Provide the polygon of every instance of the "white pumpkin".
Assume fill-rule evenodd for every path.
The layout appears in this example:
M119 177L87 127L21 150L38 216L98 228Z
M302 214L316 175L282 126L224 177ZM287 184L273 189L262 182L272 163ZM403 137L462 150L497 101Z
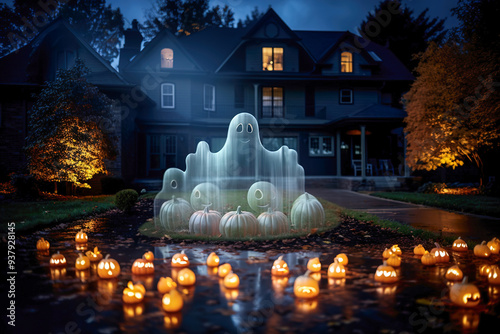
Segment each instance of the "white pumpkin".
M190 233L206 235L215 236L219 234L219 227L220 221L222 217L218 211L210 210L208 206L203 210L197 211L192 214L189 221L189 231Z
M258 216L259 228L259 233L264 236L277 235L288 233L290 229L288 219L285 214L279 211L273 211L270 207L267 212L263 212Z
M220 232L223 236L232 237L243 237L256 236L258 233L258 222L256 217L251 213L246 211L242 211L239 205L236 211L231 211L225 214L222 218L220 222L219 228Z
M189 228L189 220L194 211L191 206L186 200L172 196L172 199L162 204L160 211L160 221L163 227L168 230L172 230L176 231Z
M291 220L292 224L296 229L303 230L307 230L324 226L325 220L325 215L323 207L319 201L313 196L306 192L295 200L292 207L291 214Z

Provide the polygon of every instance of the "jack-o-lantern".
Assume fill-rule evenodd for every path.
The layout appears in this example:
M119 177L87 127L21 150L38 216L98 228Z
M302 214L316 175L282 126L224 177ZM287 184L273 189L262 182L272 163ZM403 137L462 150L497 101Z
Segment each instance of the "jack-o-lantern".
M136 259L132 265L132 266L131 270L133 274L138 275L153 275L155 270L153 262L151 262L143 258L141 259Z
M468 251L468 246L466 242L460 237L459 237L453 242L452 249L453 251L457 251L459 252L464 251Z
M290 228L287 217L284 213L280 211L276 211L269 208L267 212L264 212L259 215L257 219L259 224L259 233L264 236L279 235L284 234L289 232Z
M319 295L319 285L317 281L308 275L312 272L308 269L305 274L297 277L294 283L294 295L299 298L313 298Z
M288 285L289 277L287 276L272 276L271 281L272 279L272 286L274 291L278 293L282 293L287 286Z
M44 250L48 250L50 247L50 243L46 240L44 238L40 238L37 242L36 246L37 250L44 251Z
M347 255L343 253L340 253L334 258L338 260L339 264L342 264L343 266L347 265L349 261Z
M90 250L85 253L87 257L88 257L91 262L96 262L100 261L103 257L102 253L99 251L97 245L92 252Z
M110 259L110 254L107 254L105 258L100 261L97 267L97 272L99 277L105 279L111 278L115 278L119 275L121 270L120 266L117 261L111 258Z
M218 255L214 252L213 252L208 255L206 263L208 267L217 267L219 264L220 260Z
M479 275L482 276L488 276L491 270L491 265L487 264L481 264L479 267Z
M312 272L320 272L321 270L321 263L318 257L316 257L309 260L307 264L307 269Z
M488 274L488 282L491 284L500 284L500 269L497 265L493 265L490 267L490 271Z
M182 312L168 312L164 317L164 327L169 330L172 330L180 328L182 321L183 317L182 316Z
M199 184L192 190L190 198L191 205L193 209L199 211L208 208L215 210L219 210L220 204L220 191L219 187L212 183L207 182Z
M53 267L58 267L65 266L67 263L66 259L63 255L58 252L55 254L53 254L50 260L50 266Z
M177 287L177 283L171 278L169 277L160 277L160 278L157 285L157 290L162 294L164 294Z
M283 256L281 256L273 262L273 265L271 270L271 274L274 276L287 276L289 273L289 268L287 263L283 260Z
M495 237L494 238L490 240L487 244L492 254L499 254L500 250L500 239L499 239Z
M328 269L328 277L331 278L336 278L338 279L345 278L346 274L346 272L345 267L341 264L339 263L338 258L335 258L333 263L331 263Z
M61 280L65 278L67 271L65 267L61 267L60 266L56 267L51 267L50 269L51 279L54 280Z
M491 251L489 247L487 245L486 241L483 241L482 243L475 246L474 249L474 255L478 257L485 258L487 258L491 256Z
M393 253L391 249L385 248L382 254L382 255L384 259L388 259Z
M310 313L316 310L318 306L318 300L316 299L308 299L304 300L300 299L296 299L295 302L296 309L301 313L306 313L304 314Z
M439 243L435 242L436 247L432 249L430 253L436 258L436 263L444 263L449 262L450 259L449 256L448 252L439 245Z
M183 298L181 293L175 289L172 289L172 290L164 294L162 298L162 308L167 312L177 312L181 310L183 306L184 303Z
M79 257L76 260L75 264L75 268L78 270L84 270L89 268L90 266L90 261L88 257L83 255L82 253L79 253Z
M264 181L258 181L253 184L249 189L247 195L247 200L249 205L251 209L258 213L265 212L269 209L273 210L281 207L282 203L281 196L276 188L272 183Z
M427 251L425 251L421 258L421 263L426 266L431 266L436 264L436 260L435 256Z
M171 260L171 266L174 267L178 268L181 267L188 267L190 263L189 260L188 256L183 252L185 251L181 251L181 253L178 253L173 256Z
M376 281L384 283L393 283L397 281L398 277L396 271L393 267L388 265L386 261L384 261L383 264L377 267L374 277Z
M461 283L457 283L452 286L450 290L450 298L452 302L459 306L466 307L474 307L478 305L480 301L480 293L477 287L473 284L469 283L466 275Z
M447 280L458 281L462 280L463 278L463 274L462 270L457 266L459 265L455 265L451 267L446 271L445 277Z
M256 217L250 212L242 211L240 206L238 206L236 211L231 211L225 214L222 218L219 226L220 232L223 236L230 237L247 237L254 236L258 235L258 222Z
M387 264L390 266L395 267L399 267L401 264L401 257L395 254L392 254L387 260Z
M238 275L232 272L229 273L229 274L224 277L224 281L223 282L225 287L229 289L233 289L238 288L240 281Z
M394 255L395 254L399 256L402 255L402 252L400 248L397 244L396 244L391 247L391 251Z
M195 284L196 282L196 276L195 274L191 269L187 268L182 268L178 273L177 278L177 282L179 285L186 286L191 286Z
M425 252L426 251L424 247L420 244L416 246L415 246L413 251L415 255L423 255Z
M87 243L88 241L88 237L86 233L81 230L76 234L75 239L75 241L78 243Z
M224 263L218 267L218 276L222 278L223 278L227 275L232 271L232 268L230 264L228 263Z
M146 292L145 287L141 284L135 284L134 285L132 281L129 281L126 288L123 290L123 294L122 298L124 303L131 304L133 304L141 302L144 298Z
M130 304L124 304L123 307L123 311L125 318L133 318L142 315L144 311L144 305L142 304L136 304L138 305Z
M218 211L210 210L208 206L201 210L197 211L192 214L189 220L189 232L191 233L203 235L216 236L220 234L219 227L220 221L222 217Z
M144 253L143 256L144 259L151 262L154 261L154 253L150 251L148 251Z
M194 211L192 208L190 203L183 199L178 197L172 196L172 199L165 202L161 205L160 210L159 216L161 224L165 229L170 230L176 231L189 228L189 220Z
M318 228L323 226L325 221L325 216L324 209L320 202L313 196L306 192L298 197L294 202L292 206L290 217L291 217L291 222L295 229L309 231L314 228Z

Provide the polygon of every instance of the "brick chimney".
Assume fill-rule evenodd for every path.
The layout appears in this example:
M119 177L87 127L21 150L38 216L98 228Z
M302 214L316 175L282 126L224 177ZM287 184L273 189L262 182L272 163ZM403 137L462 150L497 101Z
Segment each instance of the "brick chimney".
M132 58L139 53L141 49L141 45L143 38L138 28L138 22L135 18L132 22L132 28L127 29L124 33L125 38L125 42L123 47L120 51L119 65L118 66L120 73L123 68L127 66Z

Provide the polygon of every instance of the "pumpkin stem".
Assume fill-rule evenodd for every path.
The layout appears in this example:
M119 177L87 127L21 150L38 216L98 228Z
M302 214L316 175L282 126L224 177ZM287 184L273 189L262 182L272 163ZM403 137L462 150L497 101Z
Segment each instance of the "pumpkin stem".
M277 261L281 261L283 259L283 255L282 255L278 257Z
M238 206L236 212L236 214L242 214L241 207L242 206Z
M203 212L203 213L208 214L210 210L209 211L209 207L212 205L210 203L209 205L205 205Z
M466 276L465 275L462 281L462 284L467 284L468 282L468 277Z
M109 259L110 255L111 254L107 254L105 258L105 259Z
M265 205L268 206L267 214L268 212L268 214L272 214L273 212L273 211L269 205Z
M440 248L442 247L438 244L440 243L435 242L434 245L435 243L436 248Z
M482 241L481 245L486 245L486 241Z
M307 270L303 276L309 276L312 272L309 270Z

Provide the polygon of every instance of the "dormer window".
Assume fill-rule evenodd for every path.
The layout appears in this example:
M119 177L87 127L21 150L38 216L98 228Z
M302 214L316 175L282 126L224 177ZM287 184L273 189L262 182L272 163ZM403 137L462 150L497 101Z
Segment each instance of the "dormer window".
M353 56L351 52L342 52L341 55L341 72L344 73L352 73L353 71Z
M263 47L262 50L262 55L263 71L283 71L283 48Z
M161 50L161 68L173 68L173 63L174 57L173 50L169 48L165 48Z

